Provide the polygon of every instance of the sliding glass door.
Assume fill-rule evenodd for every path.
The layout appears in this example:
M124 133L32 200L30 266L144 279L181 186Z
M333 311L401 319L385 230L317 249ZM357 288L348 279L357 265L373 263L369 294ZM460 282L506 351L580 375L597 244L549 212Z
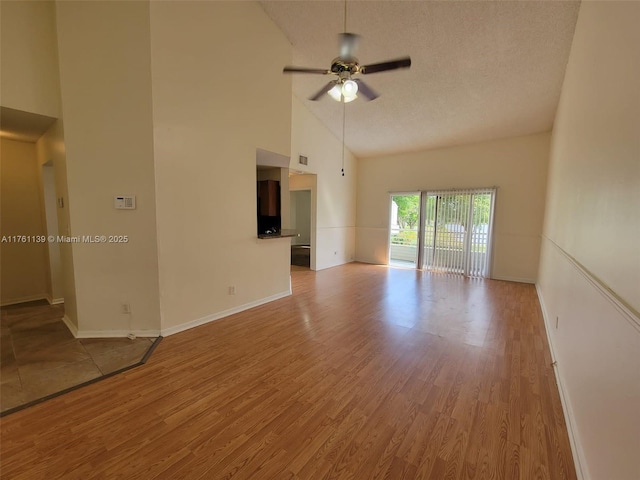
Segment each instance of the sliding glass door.
M423 192L419 195L392 195L392 217L390 251L390 264L398 265L404 260L400 239L411 238L411 247L414 260L405 264L409 266L417 266L434 271L484 277L489 276L490 260L491 234L495 194L495 189L479 189L481 190L430 191ZM417 219L418 224L407 233L399 225L394 233L393 218L402 218L407 210L405 206L409 204L418 206L412 217ZM394 217L394 203L399 213Z

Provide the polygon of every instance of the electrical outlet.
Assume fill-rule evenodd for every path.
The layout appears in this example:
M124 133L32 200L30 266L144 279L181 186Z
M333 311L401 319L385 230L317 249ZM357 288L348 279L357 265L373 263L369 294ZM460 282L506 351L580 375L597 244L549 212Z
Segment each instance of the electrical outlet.
M230 295L234 295L236 294L236 290L235 286L229 286L228 289L228 294Z
M556 316L556 323L555 328L558 329L559 323L559 316Z
M131 307L129 303L123 303L121 306L121 310L123 314L130 314L131 312Z

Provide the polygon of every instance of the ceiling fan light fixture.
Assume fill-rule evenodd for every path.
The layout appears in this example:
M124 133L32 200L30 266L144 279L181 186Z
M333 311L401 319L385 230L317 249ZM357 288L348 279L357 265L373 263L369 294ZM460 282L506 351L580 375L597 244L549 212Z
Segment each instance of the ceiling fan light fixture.
M343 84L337 83L327 92L335 101L340 102L348 103L358 98L357 93L357 84L349 79L348 81L356 84L356 91L354 92L348 86L346 90Z
M356 94L355 94L351 96L343 96L343 99L344 103L348 103L358 98Z
M328 93L334 100L339 102L341 101L342 93L342 89L340 84L336 84L335 86L328 91Z
M354 81L349 79L345 81L342 85L342 94L345 98L350 97L355 97L358 91L358 84Z

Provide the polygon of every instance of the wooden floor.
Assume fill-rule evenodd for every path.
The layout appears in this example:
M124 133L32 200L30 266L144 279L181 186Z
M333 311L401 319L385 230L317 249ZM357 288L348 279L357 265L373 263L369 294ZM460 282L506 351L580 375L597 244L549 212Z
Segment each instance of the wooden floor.
M1 419L2 479L155 479L316 479L333 478L374 479L576 479L566 430L535 290L531 285L481 280L359 264L352 264L319 272L293 271L293 296L164 339L146 365Z

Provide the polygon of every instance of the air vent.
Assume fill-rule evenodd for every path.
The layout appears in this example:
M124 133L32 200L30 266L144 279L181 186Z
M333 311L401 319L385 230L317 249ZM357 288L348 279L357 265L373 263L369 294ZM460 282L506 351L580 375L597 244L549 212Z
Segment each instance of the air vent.
M299 157L299 164L304 165L308 165L308 157L301 155Z

